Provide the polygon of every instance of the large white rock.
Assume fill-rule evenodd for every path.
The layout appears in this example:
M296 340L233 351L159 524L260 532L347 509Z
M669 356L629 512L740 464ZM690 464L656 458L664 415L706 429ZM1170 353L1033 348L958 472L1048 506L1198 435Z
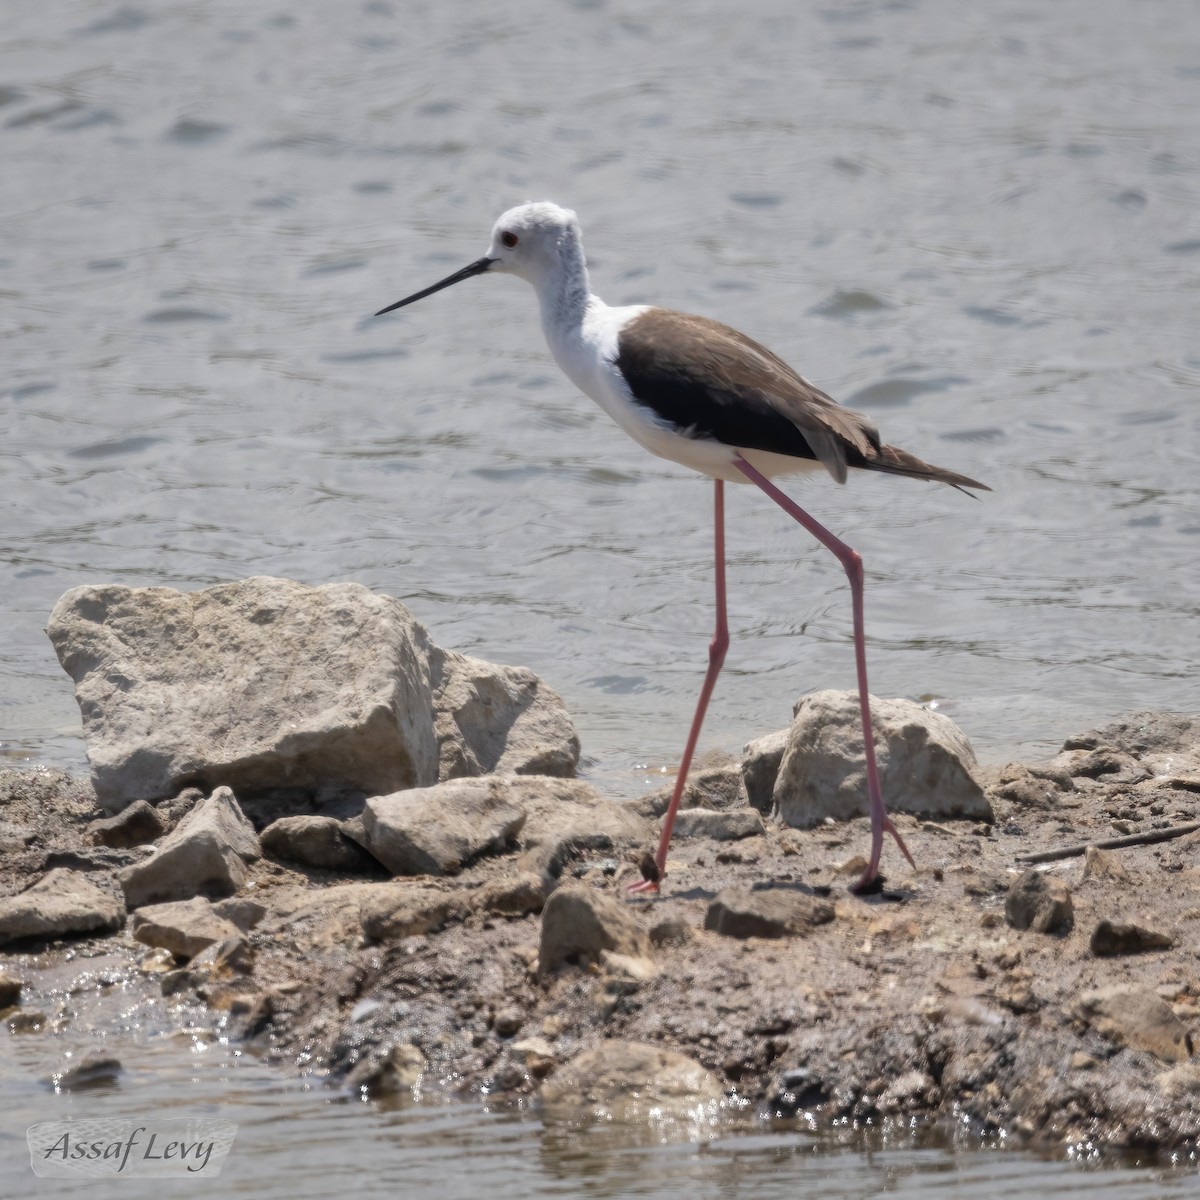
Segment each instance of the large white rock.
M890 811L937 817L955 816L992 821L992 811L977 776L977 761L967 738L951 720L910 700L870 698L875 741L883 795ZM813 828L829 817L842 820L868 814L865 760L857 692L825 690L798 699L773 794L773 813L782 823L799 828Z
M193 592L108 585L75 588L59 599L47 628L62 665L75 681L98 801L113 812L136 799L170 798L187 786L231 786L244 797L285 788L319 792L356 791L380 795L452 777L509 771L572 775L579 757L578 739L559 697L530 672L483 662L434 647L426 630L398 600L349 582L314 588L284 579L257 577Z
M257 577L189 593L163 588L131 588L114 585L78 587L64 594L53 611L47 631L63 666L75 681L98 801L114 812L134 799L170 798L187 785L228 785L245 794L288 786L316 789L325 785L379 792L433 782L438 774L428 665L429 635L398 601L349 582L313 588L287 580Z

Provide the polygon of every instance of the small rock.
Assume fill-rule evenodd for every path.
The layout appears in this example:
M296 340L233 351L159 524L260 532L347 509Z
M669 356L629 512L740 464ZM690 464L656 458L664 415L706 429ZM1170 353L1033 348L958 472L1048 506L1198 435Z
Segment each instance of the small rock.
M689 940L692 935L692 927L678 917L670 917L658 921L651 925L648 931L648 935L652 944L656 946L675 944L681 944Z
M715 1117L724 1092L714 1076L689 1057L663 1048L634 1042L608 1040L572 1059L542 1084L541 1095L544 1119L549 1123L573 1123L587 1120L631 1124L674 1119L694 1123L702 1109Z
M543 1037L533 1036L514 1042L509 1048L511 1054L518 1057L523 1061L525 1068L534 1079L542 1079L554 1069L557 1059L553 1048Z
M0 1009L19 1004L23 985L21 980L0 970Z
M553 880L559 878L567 864L579 856L594 851L612 852L631 846L645 845L655 839L654 828L646 818L633 811L631 806L604 798L593 786L582 781L518 776L509 780L513 798L526 812L527 818L521 833L522 853L518 863L519 869Z
M400 1043L392 1046L384 1056L362 1060L349 1072L345 1081L348 1088L365 1091L369 1095L394 1095L406 1093L414 1093L422 1081L428 1063L419 1048L409 1043Z
M174 955L168 950L162 947L155 947L145 954L139 963L138 968L142 973L150 975L157 974L162 974L176 969L177 965Z
M0 900L0 943L27 937L48 938L72 934L119 929L124 920L124 906L120 897L92 883L86 875L62 868L51 871L24 892Z
M955 816L992 822L993 813L977 777L978 765L968 739L950 719L911 701L871 698L873 730L883 792L892 810L935 818ZM839 821L868 814L865 762L858 695L852 692L826 690L804 696L795 704L794 717L773 793L773 812L782 823L799 828L815 828L830 816Z
M905 1109L915 1104L923 1108L928 1107L930 1098L938 1093L937 1086L929 1075L919 1070L911 1070L903 1073L890 1081L878 1101L879 1111L887 1113Z
M833 905L806 893L784 888L756 888L734 886L723 889L709 905L703 926L706 930L737 938L759 937L770 938L803 935L815 927L833 921L835 914Z
M150 857L122 871L118 877L129 907L136 908L154 902L188 899L197 895L220 897L235 893L248 879L246 863L262 856L257 836L229 787L220 787L206 800L192 808Z
M489 851L502 850L518 833L525 821L525 810L511 799L508 783L497 777L464 779L368 799L363 811L363 826L367 847L373 856L396 875L442 875L458 871L467 862Z
M1021 874L1010 886L1006 900L1005 914L1008 925L1019 930L1032 929L1036 932L1066 934L1073 926L1074 918L1071 891L1061 879L1049 877L1044 873L1030 868Z
M157 810L144 800L137 800L114 816L94 821L88 831L94 844L117 848L128 848L154 842L166 832L166 824Z
M493 1031L500 1037L511 1037L519 1031L524 1023L524 1013L516 1007L510 1006L501 1009L495 1016L493 1023Z
M261 921L268 911L266 905L247 897L235 896L213 903L213 910L218 916L231 923L244 933L248 933Z
M363 936L370 942L395 941L411 936L428 934L440 930L451 920L460 917L467 906L463 896L429 887L412 885L404 887L391 887L368 896L361 902L359 914Z
M680 803L680 814L693 809L728 811L745 810L750 803L741 769L736 763L731 762L695 770L689 775ZM635 803L637 810L647 817L661 817L667 811L675 786L673 782L639 798Z
M537 973L543 978L553 973L566 963L574 961L583 964L598 962L604 949L641 958L649 958L649 939L625 905L605 894L583 886L563 886L552 892L543 909Z
M1191 1056L1191 1041L1187 1030L1166 1001L1146 989L1128 985L1116 985L1083 993L1074 1006L1075 1015L1102 1034L1132 1048L1148 1051L1166 1062L1182 1062Z
M655 977L657 969L654 963L647 958L616 953L603 949L600 953L601 974L604 981L605 990L617 994L631 994Z
M992 790L993 795L1024 808L1047 809L1054 805L1059 789L1053 781L1034 774L1027 766L1017 763L1009 763L1001 770L999 782Z
M1094 779L1105 778L1106 782L1132 784L1149 778L1150 773L1132 756L1109 747L1099 747L1076 757L1071 768L1071 776Z
M529 872L523 872L515 876L508 876L489 881L478 888L471 896L472 908L490 915L517 917L541 911L544 903L547 887L542 876Z
M732 841L763 834L765 830L762 817L755 809L747 808L724 811L697 807L678 812L674 833L678 838L701 837L716 841Z
M40 1011L25 1009L21 1009L11 1014L6 1020L5 1024L11 1034L40 1033L48 1023L48 1017Z
M780 767L788 743L789 729L782 729L749 742L743 749L742 772L748 800L751 807L764 814L769 813L773 806L773 794Z
M1160 1073L1156 1078L1158 1085L1171 1100L1177 1101L1186 1097L1200 1096L1200 1065L1190 1062L1182 1062L1164 1072Z
M1089 845L1086 849L1080 876L1080 885L1090 879L1107 880L1124 883L1130 880L1130 874L1123 864L1118 852L1100 849Z
M1114 956L1135 954L1154 950L1171 948L1175 943L1174 938L1163 932L1151 929L1133 922L1102 919L1097 924L1091 936L1089 946L1092 953L1098 956Z
M102 1052L93 1050L86 1052L79 1058L51 1076L45 1081L57 1090L64 1091L84 1090L116 1082L123 1069L118 1059Z
M209 901L202 897L195 897L190 900L145 906L136 910L130 919L130 929L134 939L148 946L165 948L178 959L191 959L207 947L230 938L242 937L241 931L231 922L218 915Z
M379 864L364 848L345 835L342 822L327 816L311 815L298 815L279 818L266 827L261 834L261 844L265 853L277 859L326 870L361 873L379 869Z

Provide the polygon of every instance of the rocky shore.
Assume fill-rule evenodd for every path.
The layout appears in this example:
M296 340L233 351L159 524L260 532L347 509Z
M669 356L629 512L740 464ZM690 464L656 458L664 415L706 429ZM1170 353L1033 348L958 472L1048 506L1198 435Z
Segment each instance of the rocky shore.
M350 584L316 588L255 578L187 595L165 589L79 588L62 598L47 629L79 699L93 772L87 782L50 769L0 770L0 1018L15 1035L52 1037L38 985L47 964L102 951L126 954L131 970L158 980L167 1003L205 1003L229 1032L269 1058L374 1096L486 1094L536 1102L548 1122L768 1119L848 1136L920 1130L959 1141L1173 1157L1200 1149L1200 749L1200 717L1145 712L1072 738L1050 762L979 766L964 735L944 717L905 701L878 701L876 729L886 796L918 869L888 851L884 884L871 895L850 894L868 839L853 695L825 692L799 699L791 726L752 743L741 758L710 754L689 785L661 896L631 899L626 891L656 839L667 791L616 803L575 777L580 745L559 698L531 673L442 650L398 602ZM120 1067L103 1056L78 1066L110 1078Z

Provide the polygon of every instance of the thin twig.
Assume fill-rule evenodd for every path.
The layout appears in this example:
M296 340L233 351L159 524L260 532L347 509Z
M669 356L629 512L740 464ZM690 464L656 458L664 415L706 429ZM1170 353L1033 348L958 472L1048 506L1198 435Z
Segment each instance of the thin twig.
M1116 849L1165 842L1200 830L1200 821L1118 838L1086 843L1036 853L1016 855L1017 861L1030 864L1054 861L1084 855L1089 848L1104 849Z

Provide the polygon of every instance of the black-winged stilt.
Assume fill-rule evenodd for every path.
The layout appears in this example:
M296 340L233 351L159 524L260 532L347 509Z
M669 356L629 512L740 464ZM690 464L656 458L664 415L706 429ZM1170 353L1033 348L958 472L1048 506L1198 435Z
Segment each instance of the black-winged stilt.
M753 482L837 557L850 580L857 673L872 825L871 854L855 890L863 890L877 878L885 831L890 833L911 865L913 860L884 806L875 755L868 695L863 610L862 558L770 482L773 477L822 467L840 484L852 468L945 483L959 489L991 490L973 479L926 463L903 450L882 443L875 425L867 417L842 407L771 352L738 331L710 319L646 305L610 307L591 292L577 215L547 201L510 208L495 224L488 253L452 275L379 311L380 316L469 278L491 272L517 275L533 285L539 300L544 332L551 352L566 376L648 451L713 477L715 490L716 627L709 649L709 662L652 868L634 890L655 891L665 872L667 850L706 709L728 646L724 549L724 482Z

